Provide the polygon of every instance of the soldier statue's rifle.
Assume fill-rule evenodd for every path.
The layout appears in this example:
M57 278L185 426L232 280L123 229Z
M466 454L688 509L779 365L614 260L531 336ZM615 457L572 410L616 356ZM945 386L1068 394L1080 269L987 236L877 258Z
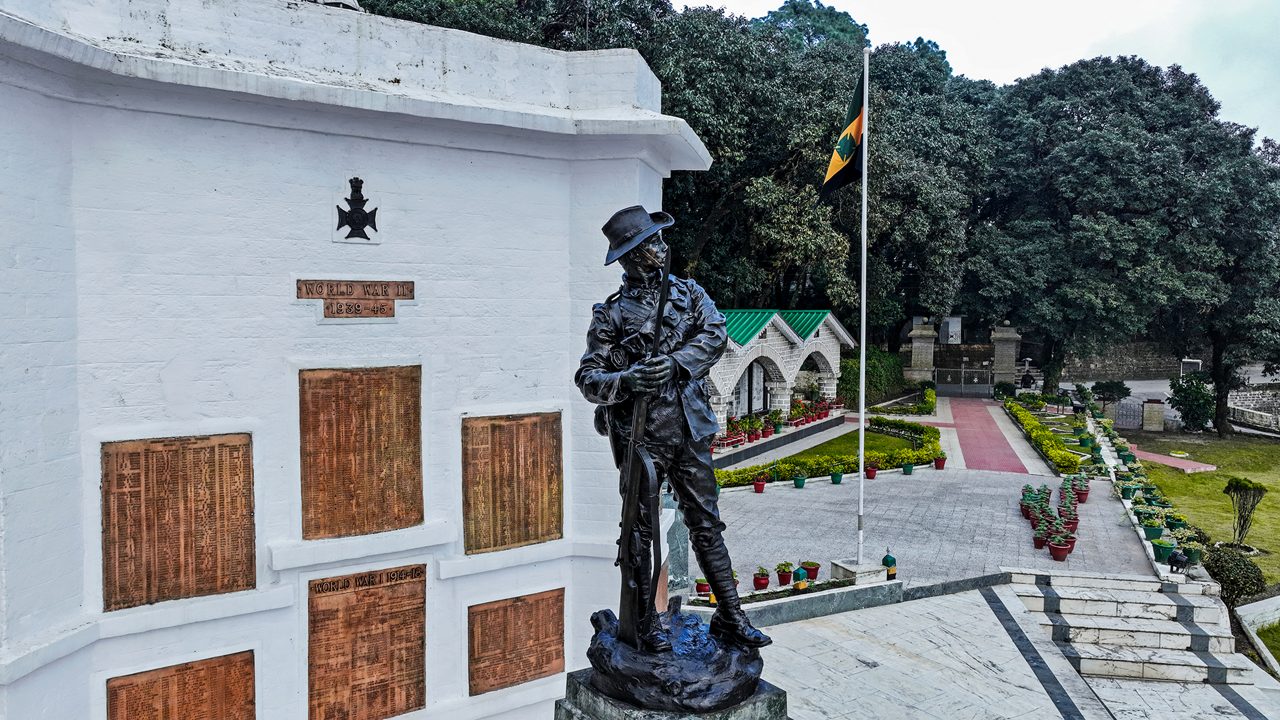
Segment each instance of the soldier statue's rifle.
M661 574L662 552L657 468L643 441L646 432L649 398L647 393L636 398L633 405L631 434L622 472L623 500L622 527L617 564L623 565L619 613L618 639L637 648L637 623L647 610L638 606L643 597L634 571L641 563L639 552L644 552L637 527L642 501L649 505L653 555L652 577L648 579L650 590L647 596L652 602ZM668 252L663 268L655 311L652 344L643 360L654 357L658 351L669 288L671 256Z

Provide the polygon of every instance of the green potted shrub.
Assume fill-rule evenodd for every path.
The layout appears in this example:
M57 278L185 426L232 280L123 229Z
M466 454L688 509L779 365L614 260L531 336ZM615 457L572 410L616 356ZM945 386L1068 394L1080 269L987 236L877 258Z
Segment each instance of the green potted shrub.
M934 465L935 469L940 470L944 469L947 458L947 454L945 452L941 452L934 460Z
M914 463L909 461L902 464L902 475L912 475L914 470Z
M1065 532L1057 532L1050 535L1048 545L1052 559L1056 561L1066 561L1069 551L1066 539Z
M818 577L820 567L819 563L812 561L802 561L800 564L802 569L804 569L807 578L811 581L816 581Z
M830 463L828 467L832 484L838 485L842 483L844 468L843 464L838 460L833 459Z
M784 420L782 411L778 409L774 409L769 412L768 417L768 421L773 427L774 433L781 433L784 426Z
M770 582L770 573L766 567L759 566L753 576L753 586L754 590L759 591L767 589Z
M1172 540L1161 538L1157 538L1151 540L1156 563L1163 563L1167 561L1175 545Z
M804 475L798 473L792 477L795 488L800 489L804 488L807 477Z
M1160 538L1163 533L1163 523L1159 520L1155 518L1149 518L1141 522L1146 539L1153 540Z
M1207 547L1203 543L1193 540L1189 540L1184 542L1179 542L1178 547L1187 557L1190 565L1200 564L1203 558L1203 554Z
M1033 536L1033 544L1035 549L1042 549L1047 545L1049 534L1049 526L1046 524L1042 524L1035 529Z
M780 586L786 586L791 584L793 575L794 565L789 562L781 562L774 567L778 577L778 582Z
M1187 528L1186 516L1176 513L1168 513L1165 518L1165 526L1172 530Z

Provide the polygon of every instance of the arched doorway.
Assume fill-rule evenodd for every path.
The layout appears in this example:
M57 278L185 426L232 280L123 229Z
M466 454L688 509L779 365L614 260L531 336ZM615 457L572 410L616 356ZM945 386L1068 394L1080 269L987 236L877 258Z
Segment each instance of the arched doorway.
M762 356L753 360L744 368L726 402L726 414L731 417L738 417L767 411L776 406L776 401L771 398L771 390L776 392L777 384L784 382L784 375L776 363L770 357Z
M795 393L807 400L825 399L830 401L836 397L838 378L837 366L838 358L833 361L824 351L815 349L802 361L794 382Z

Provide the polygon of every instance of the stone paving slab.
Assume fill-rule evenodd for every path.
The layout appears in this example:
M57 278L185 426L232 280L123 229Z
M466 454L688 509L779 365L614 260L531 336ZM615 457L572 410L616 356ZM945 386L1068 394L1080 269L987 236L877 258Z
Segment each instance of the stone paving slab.
M899 578L909 588L997 573L1009 566L1065 571L1089 571L1150 576L1152 572L1140 543L1129 524L1120 501L1111 496L1109 482L1095 480L1089 501L1080 507L1082 519L1076 551L1064 562L1054 562L1046 550L1034 550L1030 526L1017 509L1023 483L1058 485L1055 479L1018 474L948 468L942 471L922 467L909 477L898 471L886 471L865 482L865 533L864 562L879 562L887 546L898 560ZM801 490L786 482L769 483L764 494L755 494L751 487L725 489L720 496L720 513L727 526L725 537L744 589L750 589L750 575L760 564L771 570L778 562L816 561L822 564L822 577L828 576L831 561L856 556L858 479L847 475L843 485L833 485L828 478L811 478ZM691 554L691 575L701 575Z

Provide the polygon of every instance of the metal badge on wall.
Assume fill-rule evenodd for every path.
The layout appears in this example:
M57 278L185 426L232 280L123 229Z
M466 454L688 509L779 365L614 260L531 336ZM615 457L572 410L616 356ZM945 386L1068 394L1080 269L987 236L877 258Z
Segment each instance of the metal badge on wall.
M376 222L377 208L370 210L364 209L369 200L363 196L363 180L358 177L354 177L349 180L350 188L350 196L345 199L350 209L344 209L337 205L338 217L338 223L336 229L340 230L344 227L348 228L348 232L343 240L349 240L356 238L371 240L365 229L378 230Z

